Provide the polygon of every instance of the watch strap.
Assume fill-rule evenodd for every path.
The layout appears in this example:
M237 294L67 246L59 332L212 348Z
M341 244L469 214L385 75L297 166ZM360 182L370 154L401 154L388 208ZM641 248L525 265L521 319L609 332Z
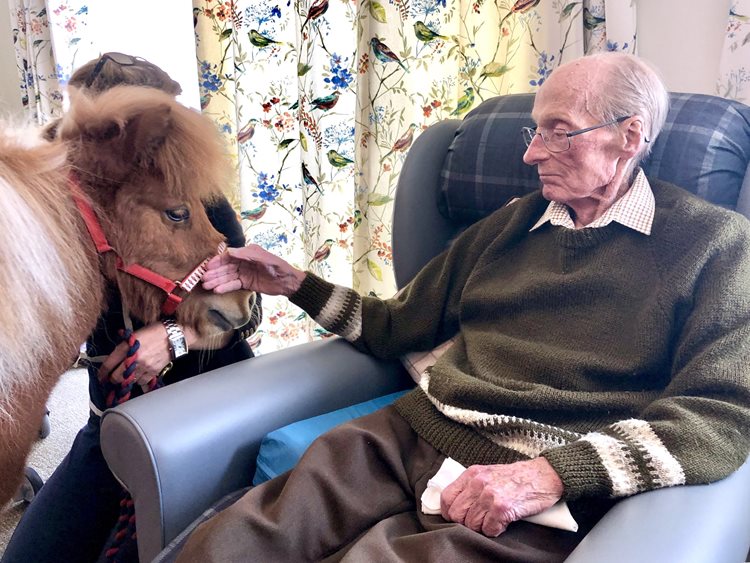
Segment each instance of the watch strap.
M188 347L184 332L179 324L171 317L167 317L161 321L166 330L168 338L169 345L172 361L188 353Z

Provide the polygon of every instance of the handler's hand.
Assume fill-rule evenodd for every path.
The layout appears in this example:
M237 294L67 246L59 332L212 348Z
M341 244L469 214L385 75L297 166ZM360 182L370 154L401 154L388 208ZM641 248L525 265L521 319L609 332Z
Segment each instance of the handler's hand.
M146 326L134 332L135 337L141 343L137 353L137 363L135 371L136 383L144 387L155 377L159 375L162 369L170 363L171 357L166 330L159 321ZM122 382L125 369L125 361L129 346L127 340L119 344L105 360L100 368L98 373L100 382L108 378L115 383Z
M230 248L224 253L211 259L207 265L207 270L202 279L203 287L216 293L224 293L241 289L250 290L269 295L282 295L288 297L299 289L306 274L292 266L282 259L268 252L258 245L251 244L243 248Z
M561 498L563 491L563 484L556 472L545 458L540 457L532 460L503 465L475 465L468 468L459 478L444 489L441 495L441 514L447 520L462 524L489 537L496 537L503 533L510 523L541 512L555 504Z

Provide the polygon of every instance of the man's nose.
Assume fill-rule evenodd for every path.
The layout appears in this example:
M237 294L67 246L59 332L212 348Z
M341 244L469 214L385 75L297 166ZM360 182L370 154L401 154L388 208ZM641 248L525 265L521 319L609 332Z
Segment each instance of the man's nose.
M526 164L531 165L535 164L549 156L549 152L545 145L543 140L539 134L535 134L524 153L523 160Z

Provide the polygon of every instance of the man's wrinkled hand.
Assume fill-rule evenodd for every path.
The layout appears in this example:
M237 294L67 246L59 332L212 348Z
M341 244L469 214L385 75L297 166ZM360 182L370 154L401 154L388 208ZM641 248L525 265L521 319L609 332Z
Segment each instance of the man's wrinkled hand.
M278 295L289 296L298 290L305 276L304 272L298 270L282 259L255 244L250 244L242 248L230 248L224 253L211 259L206 266L206 272L202 279L203 288L218 293L224 293L241 289L250 290L269 295Z
M546 459L541 458L504 465L472 465L441 493L441 511L443 518L466 526L489 537L496 537L503 533L510 523L541 512L555 504L563 495L563 485L560 478Z

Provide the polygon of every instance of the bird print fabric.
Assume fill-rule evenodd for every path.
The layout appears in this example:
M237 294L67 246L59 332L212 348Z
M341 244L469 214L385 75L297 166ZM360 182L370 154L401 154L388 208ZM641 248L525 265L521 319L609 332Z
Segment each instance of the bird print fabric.
M423 131L441 120L466 118L484 101L498 95L535 91L561 62L583 55L589 48L631 50L636 43L632 3L597 0L474 0L464 3L447 0L368 0L364 2L334 2L330 0L193 0L193 8L201 111L214 119L235 162L225 186L249 242L258 244L295 264L368 295L391 296L394 291L391 221L399 174ZM262 352L299 343L316 334L314 325L286 302L270 298L264 301L264 325L261 329ZM88 0L68 0L59 9L66 22L84 18L82 7Z

